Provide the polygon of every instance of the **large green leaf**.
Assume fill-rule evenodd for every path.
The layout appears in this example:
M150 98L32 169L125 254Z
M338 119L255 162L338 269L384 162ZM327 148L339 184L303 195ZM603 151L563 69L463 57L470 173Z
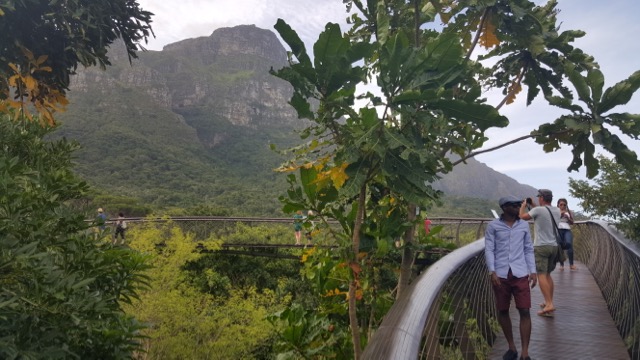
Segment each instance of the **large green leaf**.
M603 73L598 69L593 69L588 72L586 80L591 90L593 101L596 103L600 102L602 95L603 88L605 79Z
M278 32L282 38L289 46L291 48L294 55L303 66L307 67L311 67L311 61L307 53L306 48L304 44L296 32L282 19L278 19L274 27Z
M498 111L492 106L483 104L465 102L460 100L437 100L429 104L431 108L442 110L444 114L451 118L463 123L467 122L472 123L477 126L480 130L486 130L491 127L503 127L507 126L509 122L507 117L500 115Z
M623 133L635 139L638 139L640 135L640 114L620 113L612 113L607 116L611 120L611 124L618 127Z
M603 95L602 100L598 107L598 112L602 114L612 109L616 106L626 104L640 87L640 71L635 71L629 78L614 85L613 87L606 89Z
M565 66L565 72L576 90L580 99L591 106L594 102L591 98L590 90L585 77L582 76L579 72L575 70L575 65L571 63L567 63Z
M549 104L578 113L584 113L584 110L578 105L572 103L572 99L563 97L555 96L545 96L545 98Z

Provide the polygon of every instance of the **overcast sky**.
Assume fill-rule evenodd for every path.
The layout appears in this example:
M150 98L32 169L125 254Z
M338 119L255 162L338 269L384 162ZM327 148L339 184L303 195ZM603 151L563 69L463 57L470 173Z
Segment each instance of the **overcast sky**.
M176 2L152 0L139 0L142 8L155 14L152 25L156 36L146 47L152 50L161 50L164 45L188 38L208 36L217 28L246 24L254 24L259 27L272 30L277 18L283 18L309 46L315 41L327 22L336 22L346 31L346 12L341 0L183 0ZM605 89L624 79L640 68L640 20L640 0L558 0L558 7L561 11L558 17L562 30L583 30L588 34L574 44L594 56L605 76ZM560 197L568 197L570 208L579 209L577 201L569 196L568 185L569 178L586 179L584 167L578 172L566 172L572 157L569 148L550 154L544 153L540 146L529 140L490 153L477 156L478 160L520 182L538 188L552 189L556 200ZM537 124L553 121L562 113L539 100L527 108L523 96L516 103L502 108L501 112L512 121L506 131L502 129L488 132L489 140L485 147L492 147L513 138L528 134ZM637 94L623 110L632 113L640 113L640 94ZM624 139L628 146L640 154L640 141ZM535 0L539 5L543 1Z

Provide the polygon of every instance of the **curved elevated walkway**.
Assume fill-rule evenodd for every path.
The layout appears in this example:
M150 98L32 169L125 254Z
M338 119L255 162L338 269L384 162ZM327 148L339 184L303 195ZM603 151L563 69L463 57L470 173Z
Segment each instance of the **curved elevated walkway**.
M554 318L547 318L536 315L539 309L538 304L543 302L542 296L538 286L532 289L532 333L529 354L533 360L580 359L624 360L629 359L629 355L617 329L607 309L607 305L590 271L584 264L577 262L578 270L574 271L569 270L567 266L563 272L557 268L552 274L555 286L554 299L556 310ZM489 358L491 360L501 360L504 353L508 347L503 335L499 333ZM515 342L520 353L519 317L512 302L511 314Z

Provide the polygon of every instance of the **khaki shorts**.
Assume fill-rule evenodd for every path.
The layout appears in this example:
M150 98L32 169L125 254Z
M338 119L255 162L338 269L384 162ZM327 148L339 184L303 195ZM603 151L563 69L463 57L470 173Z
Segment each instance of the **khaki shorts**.
M556 258L557 252L557 246L553 245L546 245L542 246L534 246L534 252L535 258L536 270L538 274L547 274L552 272L555 268L557 260Z

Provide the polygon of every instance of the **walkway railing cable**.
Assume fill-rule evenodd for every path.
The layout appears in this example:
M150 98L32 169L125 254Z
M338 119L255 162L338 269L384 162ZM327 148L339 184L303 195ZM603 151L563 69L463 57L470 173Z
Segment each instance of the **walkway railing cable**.
M405 294L392 307L363 353L363 359L467 359L486 358L500 330L495 317L495 303L484 260L484 238L453 252L434 264L416 279ZM608 309L633 360L640 360L640 247L626 238L605 222L591 221L574 224L576 258L587 265L594 276L608 305Z
M577 259L586 264L593 275L602 292L609 311L629 353L631 359L640 360L640 245L629 240L621 233L604 221L590 221L577 228L574 232L576 237L580 239L575 246Z

